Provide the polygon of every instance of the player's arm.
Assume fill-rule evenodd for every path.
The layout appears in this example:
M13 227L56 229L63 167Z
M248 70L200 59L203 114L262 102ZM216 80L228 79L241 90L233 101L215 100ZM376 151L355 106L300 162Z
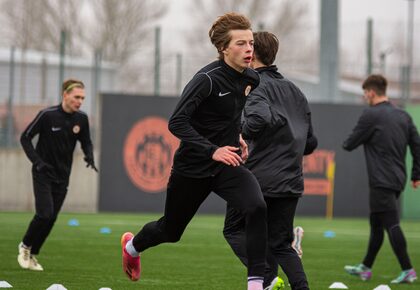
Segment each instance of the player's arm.
M43 165L44 161L41 158L36 151L32 142L33 138L40 133L43 123L45 120L45 112L41 111L22 133L20 138L20 142L22 146L25 153L30 161L37 167L44 167Z
M316 149L318 145L318 141L316 137L313 132L313 129L311 119L311 115L312 114L308 113L309 125L306 142L304 151L304 155L308 155L312 153Z
M200 134L194 129L190 122L192 116L199 106L211 93L211 79L206 74L200 73L195 75L193 79L189 82L182 93L180 102L178 104L169 120L168 127L171 133L182 141L190 143L196 146L207 153L210 159L218 147Z
M84 120L83 125L80 132L79 139L83 153L84 153L84 160L86 163L86 167L90 167L97 172L98 172L98 170L95 164L93 152L93 145L91 140L90 131L89 121L87 116L83 115Z
M256 88L249 96L243 112L242 129L242 135L244 139L249 140L257 138L266 127L271 126L273 127L277 124L273 124L272 115L269 104L263 94L264 92L262 88Z
M409 118L409 146L413 159L411 178L413 188L417 188L420 187L420 137L418 133L417 129L413 122L411 118Z
M348 138L344 141L343 145L342 145L345 150L350 151L354 150L356 148L360 145L365 143L369 140L373 133L375 129L374 125L373 124L372 116L371 116L365 111L359 119L357 124Z

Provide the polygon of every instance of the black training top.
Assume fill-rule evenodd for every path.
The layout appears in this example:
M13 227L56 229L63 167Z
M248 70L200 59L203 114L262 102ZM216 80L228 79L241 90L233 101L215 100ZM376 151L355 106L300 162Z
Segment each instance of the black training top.
M311 114L306 97L292 82L282 76L275 65L256 69L260 73L261 81L259 87L249 96L244 109L244 119L241 136L249 142L249 157L245 165L253 172L260 184L263 194L270 197L285 197L302 196L304 188L303 170L302 165L303 155L312 153L317 146L317 139L313 133L311 118Z
M413 165L411 177L412 180L420 180L420 138L416 128L409 114L388 102L382 102L378 104L365 109L352 133L343 144L344 149L350 151L363 144L366 158L370 187L379 187L392 189L398 191L402 191L406 182L406 172L405 163L407 148L409 145L413 158Z
M54 167L55 175L61 180L68 180L70 173L73 158L73 154L77 140L81 141L81 146L85 156L93 159L93 148L90 136L89 123L87 115L83 112L79 111L72 113L66 113L60 105L50 107L40 111L34 120L30 123L21 136L21 143L26 154L34 165L40 162L44 162ZM35 149L32 143L32 139L39 134L39 138Z
M183 176L200 178L215 175L225 164L214 161L211 157L217 148L225 146L239 146L239 141L241 114L248 94L259 85L259 76L254 70L247 68L241 73L230 67L222 59L211 63L200 70L186 86L182 92L181 99L169 121L169 130L182 141L175 154L173 170Z

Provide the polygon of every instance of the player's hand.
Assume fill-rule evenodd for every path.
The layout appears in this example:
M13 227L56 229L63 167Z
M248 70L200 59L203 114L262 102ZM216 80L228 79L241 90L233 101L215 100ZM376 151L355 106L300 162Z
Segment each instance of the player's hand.
M420 187L420 180L413 180L412 182L412 186L415 190L416 189Z
M45 175L49 178L53 180L56 180L57 178L54 167L48 163L41 160L42 161L38 161L35 165L35 169L36 171Z
M243 161L242 158L234 151L238 151L240 149L237 147L229 146L225 146L217 149L214 153L212 157L213 160L224 163L224 164L236 167L240 165Z
M45 173L49 171L53 171L54 169L54 167L46 162L45 162L41 160L35 164L35 167L36 171Z
M246 142L243 139L241 134L239 139L241 150L242 154L241 152L241 157L244 163L248 158L249 154L248 150L248 146Z
M97 172L98 172L98 170L95 165L94 160L92 157L88 157L86 156L85 155L84 160L87 164L86 165L87 168L90 167Z

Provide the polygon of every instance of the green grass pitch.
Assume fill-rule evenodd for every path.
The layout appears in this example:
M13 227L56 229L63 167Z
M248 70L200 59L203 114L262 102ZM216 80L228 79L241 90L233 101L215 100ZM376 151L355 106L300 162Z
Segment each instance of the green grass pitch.
M62 284L69 290L96 290L102 287L108 287L114 290L136 289L149 290L181 289L186 290L241 290L246 289L246 270L232 252L222 236L223 216L197 215L186 230L180 242L173 244L164 244L146 251L142 256L143 271L140 281L132 282L126 278L121 268L120 245L120 235L126 231L137 232L146 222L156 219L159 215L141 214L80 214L62 213L37 260L44 266L45 272L36 272L20 269L16 260L18 245L33 213L0 213L0 281L4 280L10 283L14 289L42 290L54 283ZM420 280L413 285L402 285L392 286L388 283L401 271L389 245L387 237L374 265L372 281L365 282L344 273L343 265L359 263L365 254L369 228L367 219L335 219L331 221L320 218L305 218L297 217L295 224L303 227L305 231L303 242L303 262L312 290L326 289L335 281L343 282L351 289L372 289L381 284L388 284L393 289L420 289ZM405 232L413 265L420 273L420 221L402 221L402 227ZM68 226L68 221L73 218L78 219L80 225L76 227ZM335 238L325 238L323 234L328 230L336 232ZM113 231L109 234L100 234L101 227L108 227Z

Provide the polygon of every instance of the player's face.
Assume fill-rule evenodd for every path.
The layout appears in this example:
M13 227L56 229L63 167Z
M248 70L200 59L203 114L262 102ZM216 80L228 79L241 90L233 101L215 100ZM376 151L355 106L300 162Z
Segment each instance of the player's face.
M224 55L224 59L227 64L236 70L240 72L249 67L251 62L253 51L253 46L254 42L253 38L253 34L251 30L230 30L231 39L227 47L222 51Z
M71 113L75 112L79 110L85 98L85 93L84 89L78 87L74 87L70 92L64 92L63 97L63 109L67 112Z

